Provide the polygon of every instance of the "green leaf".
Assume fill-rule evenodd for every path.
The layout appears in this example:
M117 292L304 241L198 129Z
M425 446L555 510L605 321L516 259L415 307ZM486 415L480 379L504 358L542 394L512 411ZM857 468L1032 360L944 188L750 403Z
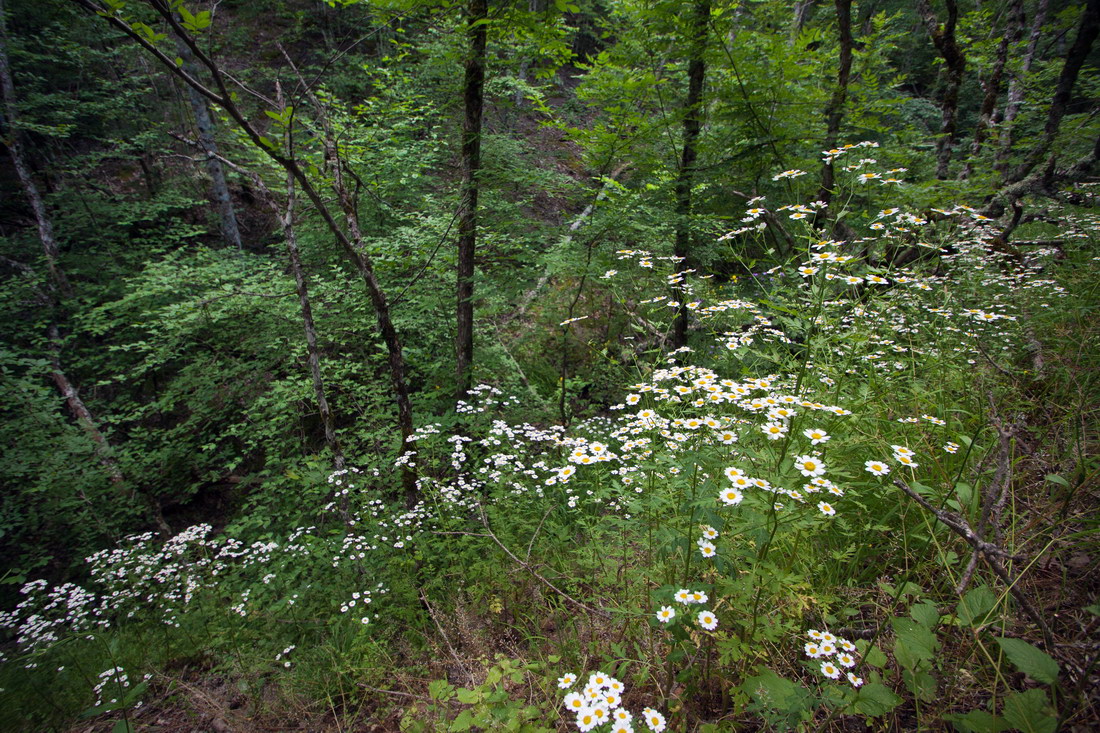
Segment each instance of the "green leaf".
M470 710L466 709L461 712L449 726L449 730L457 732L465 731L470 729L474 723L474 717ZM460 697L462 692L460 689Z
M1040 689L1034 689L1015 693L1006 698L1003 713L1005 719L1014 727L1025 733L1054 733L1057 727L1057 719L1050 707L1048 698L1045 691Z
M1064 478L1058 475L1053 474L1049 474L1045 477L1047 481L1070 489L1070 483Z
M481 700L481 691L464 688L457 689L457 698L459 702L466 704L475 704Z
M937 681L932 675L925 671L915 671L903 670L902 675L903 681L909 691L916 697L925 702L931 702L936 699L937 689Z
M935 604L928 602L923 603L915 605L910 608L910 616L924 627L931 630L939 624L940 614Z
M746 680L740 688L753 700L755 709L775 710L788 715L796 715L813 708L813 702L807 690L800 685L777 675L774 671L764 668L759 674Z
M897 638L894 651L896 658L903 668L910 670L916 670L921 667L929 667L927 663L931 662L938 647L938 641L935 634L920 624L908 618L893 618L892 623Z
M887 664L888 660L885 654L878 645L871 646L867 640L857 640L855 643L864 663L872 667L881 668Z
M1029 643L1020 639L999 637L996 640L1008 658L1018 670L1035 680L1047 684L1055 684L1057 680L1060 669L1056 661L1048 654Z
M869 717L877 717L889 713L903 700L890 689L879 683L869 683L860 688L858 693L851 706L854 711Z
M445 680L433 680L429 685L428 691L431 698L435 700L445 701L450 699L454 694L454 686Z
M987 585L983 585L975 588L966 593L956 608L956 614L960 624L972 627L986 623L987 617L996 605L996 597Z
M211 25L211 15L210 11L201 11L197 14L193 15L189 14L182 24L187 30L196 31L203 30ZM181 6L180 10L181 14L186 12Z
M961 733L998 733L1009 727L1003 719L988 712L980 710L976 710L963 714L945 714L943 717L945 721L953 723L954 727Z

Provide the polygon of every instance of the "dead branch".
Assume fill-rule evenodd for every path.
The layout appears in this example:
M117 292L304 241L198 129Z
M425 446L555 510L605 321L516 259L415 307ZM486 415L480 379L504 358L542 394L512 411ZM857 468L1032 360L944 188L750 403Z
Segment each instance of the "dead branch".
M1000 558L1023 560L1020 556L1014 555L995 545L984 541L973 531L965 519L954 513L933 507L927 500L899 479L895 479L894 484L924 508L934 514L938 520L962 538L976 550L1013 596L1027 615L1031 617L1043 634L1044 644L1049 650L1053 648L1053 637L1042 615L1037 611L1017 585L1021 576L1012 579Z

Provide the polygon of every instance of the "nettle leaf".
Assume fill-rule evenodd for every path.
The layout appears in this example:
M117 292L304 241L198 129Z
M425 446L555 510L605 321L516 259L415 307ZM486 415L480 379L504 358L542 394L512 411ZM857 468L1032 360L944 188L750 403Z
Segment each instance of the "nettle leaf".
M924 602L910 607L910 616L924 627L928 629L933 629L938 625L940 618L939 612L935 604L928 602Z
M1028 691L1014 693L1006 698L1003 713L1005 719L1015 728L1026 733L1053 733L1057 728L1057 718L1053 713L1046 692L1040 689L1033 689Z
M902 675L903 681L907 689L913 694L921 700L925 702L931 702L936 699L937 687L937 681L932 675L925 671L915 671L903 670Z
M997 601L996 597L988 586L983 585L973 589L966 594L957 606L956 613L959 623L965 626L976 626L986 623L987 617L995 606Z
M872 667L881 668L887 664L888 660L885 654L878 645L873 646L866 640L861 639L855 642L858 651L859 651L864 663Z
M465 688L457 689L457 697L458 701L464 704L475 704L481 701L482 695L480 691Z
M960 733L1000 733L1000 731L1007 730L1010 726L1001 718L983 710L976 710L963 714L947 714L943 716L944 720L953 724Z
M1008 658L1018 670L1035 680L1047 684L1056 684L1060 668L1056 661L1048 654L1029 643L1020 639L999 637L996 640Z
M923 626L908 618L893 618L892 623L897 639L894 651L895 656L903 668L910 670L915 670L922 666L927 667L934 657L938 644L935 634Z
M870 683L861 687L852 705L852 710L869 717L877 717L889 713L903 700L889 688L879 683Z

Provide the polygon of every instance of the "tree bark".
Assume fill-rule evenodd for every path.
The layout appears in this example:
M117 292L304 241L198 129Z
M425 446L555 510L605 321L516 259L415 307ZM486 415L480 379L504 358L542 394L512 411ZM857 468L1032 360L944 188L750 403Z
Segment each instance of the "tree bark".
M835 0L838 24L839 40L839 53L837 83L826 109L826 134L822 144L826 150L832 150L837 146L849 86L853 56L853 40L851 26L851 0ZM835 186L835 175L833 162L831 158L825 161L822 169L820 190L816 198L828 204L831 202Z
M983 84L983 99L968 157L964 166L959 175L959 180L967 180L973 172L973 166L977 157L980 153L990 130L997 101L999 97L1009 49L1014 43L1018 42L1023 31L1024 14L1023 0L1013 0L1009 10L1005 30L997 49L993 66Z
M798 37L803 29L813 6L817 0L797 0L794 4L790 38L794 39Z
M387 349L388 362L397 410L401 441L400 455L406 451L414 431L413 417L406 377L406 370L400 338L391 318L388 300L376 277L371 259L365 254L356 199L351 193L344 177L344 163L340 155L335 135L317 98L307 86L307 94L314 105L324 130L325 157L344 218L348 234L344 235L334 221L330 227L364 279L382 337ZM405 505L412 509L419 498L416 470L407 463L403 463L401 469ZM299 181L316 207L326 206L295 162L290 174ZM323 208L322 216L327 215L327 208Z
M95 420L64 371L60 362L61 340L60 332L56 325L50 325L48 329L49 347L51 370L50 375L80 427L92 441L97 458L108 474L113 484L121 490L124 486L124 478L109 442L97 426Z
M1089 0L1082 13L1074 43L1067 53L1052 99L1044 129L1043 137L1027 156L1024 162L1015 169L1005 183L1014 183L1023 180L1040 161L1047 155L1055 140L1072 94L1073 88L1080 71L1100 30L1100 0Z
M1024 96L1024 80L1031 68L1042 32L1042 27L1045 22L1049 0L1039 0L1036 10L1028 43L1022 61L1019 73L1012 76L1008 89L1006 106L1000 124L1001 131L999 148L995 160L994 168L1003 173L1007 168L1007 157L1011 151L1013 140L1013 123L1022 105Z
M698 153L697 145L702 126L703 108L703 90L706 72L705 55L711 8L710 0L696 0L692 17L688 72L688 86L683 124L683 142L680 163L675 186L676 206L676 224L674 253L678 259L676 266L681 267L689 263L692 249L692 190ZM681 301L673 328L672 346L675 350L686 345L689 311L685 302L686 290L681 288L679 300Z
M457 250L456 317L456 400L464 400L472 385L473 339L473 300L479 185L478 178L481 162L481 140L487 36L487 0L470 0L467 11L467 31L469 44L463 89L464 115L462 134L462 158L461 211L458 223Z
M940 134L936 142L936 152L937 162L936 177L942 180L947 178L957 129L957 111L959 94L965 70L965 57L957 42L956 31L958 16L958 6L956 0L945 0L947 11L947 20L942 26L927 0L918 0L918 9L933 43L946 65L946 87L941 105L942 114Z
M25 158L18 130L18 114L14 84L7 48L6 11L3 0L0 0L0 91L3 97L3 110L0 114L0 128L3 128L4 138L21 186L32 210L46 262L51 287L60 298L69 299L73 294L71 286L59 263L60 255L51 220Z
M218 157L218 150L214 130L214 126L207 101L197 90L189 86L187 90L198 134L197 138L200 145L206 154L205 166L211 181L211 197L218 212L220 231L226 243L240 250L242 246L237 219L222 164ZM197 79L199 75L192 52L182 38L175 36L175 43L177 51L183 62L182 67L187 74Z
M307 346L308 362L318 409L322 422L326 443L333 455L333 465L336 470L342 470L345 466L345 459L335 432L334 419L326 395L320 364L320 353L317 342L317 333L308 292L308 287L301 264L294 223L296 197L293 176L287 175L287 203L285 211L280 217L292 272L300 304L303 324Z

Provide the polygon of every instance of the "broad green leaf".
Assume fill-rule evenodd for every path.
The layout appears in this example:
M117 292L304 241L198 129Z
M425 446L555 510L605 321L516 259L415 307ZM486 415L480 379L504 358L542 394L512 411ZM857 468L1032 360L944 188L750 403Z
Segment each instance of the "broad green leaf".
M988 712L980 710L975 710L964 714L947 714L943 715L944 720L953 724L956 730L962 733L997 733L1006 730L1009 726L1003 719Z
M937 689L937 681L931 674L925 671L917 671L903 670L902 675L903 681L909 691L916 697L925 702L931 702L936 699Z
M934 603L927 602L915 605L910 608L910 616L927 629L933 629L939 624L940 615L938 610Z
M1050 655L1029 643L1020 639L999 637L996 640L1008 658L1018 670L1035 680L1047 684L1055 684L1057 680L1060 669L1058 664Z
M435 700L445 701L450 699L454 694L454 686L445 680L433 680L429 685L428 691L431 698Z
M779 711L788 714L795 714L812 709L813 702L807 690L800 685L784 678L769 669L763 669L759 674L746 680L740 688L750 697L757 708L761 708Z
M927 667L932 660L938 645L938 641L934 633L930 631L924 626L910 619L901 617L892 619L892 625L897 636L894 653L899 663L908 670L915 670L922 666Z
M856 712L871 717L877 717L889 713L903 700L890 689L879 683L869 683L860 688L856 697L852 704L852 709Z
M461 712L449 726L449 730L458 733L469 730L474 725L474 717L470 710L466 709ZM461 698L461 690L460 695Z
M461 688L457 690L457 698L459 702L466 704L475 704L481 700L481 693L477 690L473 690L465 688Z
M855 644L862 658L864 664L877 668L882 668L887 664L888 660L885 654L878 645L871 646L867 640L857 640Z
M975 626L985 623L988 615L993 609L996 604L996 597L988 586L983 585L975 588L966 593L958 605L956 611L959 623L965 626Z
M1050 707L1048 698L1045 691L1040 689L1033 689L1023 692L1014 693L1006 698L1003 713L1005 719L1014 727L1025 733L1054 733L1057 727L1057 718Z

